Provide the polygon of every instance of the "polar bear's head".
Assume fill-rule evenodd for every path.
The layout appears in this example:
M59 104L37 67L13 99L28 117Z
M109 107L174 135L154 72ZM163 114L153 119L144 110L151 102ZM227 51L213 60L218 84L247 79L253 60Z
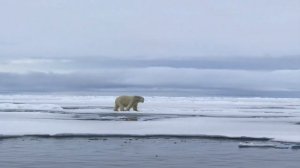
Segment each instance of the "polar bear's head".
M144 103L144 97L140 96L134 96L134 99L138 102Z

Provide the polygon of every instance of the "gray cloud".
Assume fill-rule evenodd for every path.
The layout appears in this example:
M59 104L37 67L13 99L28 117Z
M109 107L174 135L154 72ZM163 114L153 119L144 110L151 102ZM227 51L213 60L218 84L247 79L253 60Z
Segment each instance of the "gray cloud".
M209 56L198 58L176 59L146 59L142 58L130 59L118 59L98 57L82 58L73 59L68 63L73 64L73 68L91 69L104 68L131 68L154 67L161 67L184 68L207 69L216 69L239 70L264 70L268 71L273 70L284 70L293 69L295 70L300 69L300 55L298 56L272 57L241 57L237 56L217 57L209 57Z
M242 95L244 94L249 96L254 94L262 96L258 93L294 93L291 95L299 95L300 89L300 70L261 71L225 70L213 70L185 69L158 67L160 68L120 69L114 69L110 70L106 69L97 73L76 73L66 74L44 73L15 74L9 73L0 73L0 85L2 91L11 91L15 90L20 91L95 91L103 89L121 90L134 89L141 89L145 91L158 90L156 91L173 90L201 90L201 94L212 94Z
M299 90L300 50L300 14L299 9L300 1L296 0L283 1L279 0L245 0L241 1L231 0L226 1L220 0L189 0L185 1L179 0L168 1L162 0L113 0L109 1L81 0L29 0L25 1L17 0L0 1L0 18L1 22L0 35L0 88L2 92L35 91L67 91L132 90L180 92L203 95L280 96L300 96Z
M300 34L300 25L299 0L284 1L278 0L250 0L238 1L206 0L202 1L192 0L185 1L177 0L172 1L134 0L125 1L119 0L105 1L83 0L44 0L40 1L32 0L22 1L18 0L0 1L0 13L1 27L0 36L2 40L18 44L13 46L0 48L0 55L17 56L62 56L99 55L120 58L124 58L140 56L152 58L196 57L210 55L215 56L240 55L263 56L268 54L272 56L293 55L299 54Z
M161 67L180 68L208 69L227 70L252 70L257 71L292 70L296 70L300 69L300 56L272 57L242 57L229 56L225 57L204 57L191 59L145 59L142 57L134 59L118 59L106 57L59 57L53 58L49 57L39 58L8 58L0 60L0 71L5 72L17 72L21 73L32 72L59 72L63 73L72 72L93 72L95 73L104 69L133 68Z

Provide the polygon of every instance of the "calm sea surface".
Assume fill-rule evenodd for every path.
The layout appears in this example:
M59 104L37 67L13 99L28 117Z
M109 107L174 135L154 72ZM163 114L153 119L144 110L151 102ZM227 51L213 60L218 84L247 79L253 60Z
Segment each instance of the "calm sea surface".
M221 140L191 139L179 139L173 138L169 139L161 138L67 138L63 139L47 138L30 138L26 138L4 139L0 140L0 168L55 168L97 168L101 167L106 168L115 167L146 168L144 167L163 168L197 168L202 167L206 168L217 167L240 168L248 167L253 168L269 167L276 168L300 168L300 150L282 149L238 148L239 141Z

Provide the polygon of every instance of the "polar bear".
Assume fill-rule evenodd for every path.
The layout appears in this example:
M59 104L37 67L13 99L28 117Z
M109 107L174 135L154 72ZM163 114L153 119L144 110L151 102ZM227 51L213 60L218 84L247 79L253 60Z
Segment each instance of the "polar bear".
M144 97L138 96L120 96L115 99L115 104L114 111L118 111L120 108L120 111L129 111L132 107L134 111L138 111L137 107L139 102L143 103L144 101Z

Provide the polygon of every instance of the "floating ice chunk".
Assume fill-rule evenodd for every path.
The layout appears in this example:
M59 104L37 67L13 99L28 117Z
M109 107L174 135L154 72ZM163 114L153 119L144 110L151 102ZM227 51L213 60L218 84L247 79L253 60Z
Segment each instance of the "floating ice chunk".
M239 148L270 148L283 149L287 149L290 147L281 146L275 145L277 144L265 143L258 143L248 142L244 142L239 144Z
M262 144L250 142L243 142L239 144L239 147L243 148L244 147L276 147L276 145L274 144L268 144L264 143Z

